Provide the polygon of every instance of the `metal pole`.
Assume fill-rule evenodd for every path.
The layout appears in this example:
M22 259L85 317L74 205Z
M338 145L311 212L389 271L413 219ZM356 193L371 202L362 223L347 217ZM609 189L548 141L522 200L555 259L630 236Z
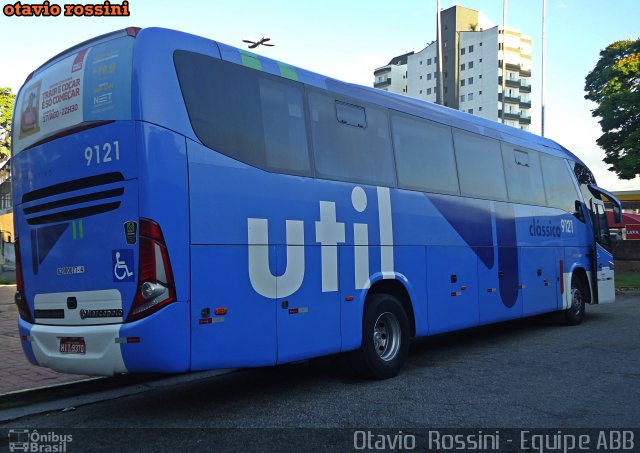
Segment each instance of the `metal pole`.
M542 53L541 82L541 134L544 138L545 132L545 112L544 89L545 65L545 58L546 38L545 34L546 12L546 0L543 0L542 25Z
M438 82L438 87L436 103L441 105L444 104L443 76L442 65L442 53L441 30L441 23L440 4L440 0L437 0L437 43L438 77L437 84Z
M501 86L502 90L502 124L505 124L505 94L506 72L506 37L507 15L507 9L508 7L507 0L503 0L503 16L502 51L502 82Z

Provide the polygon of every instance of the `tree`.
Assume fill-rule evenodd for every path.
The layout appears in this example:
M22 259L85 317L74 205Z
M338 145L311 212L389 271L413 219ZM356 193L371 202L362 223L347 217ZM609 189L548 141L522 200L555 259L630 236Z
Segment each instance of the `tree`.
M599 122L603 133L597 140L598 145L605 150L606 157L602 160L610 165L609 170L613 171L622 179L632 179L640 174L640 39L616 41L600 52L600 58L595 67L586 77L585 82L586 99L596 102L599 106L592 111L592 116L601 118Z
M0 160L4 160L10 156L11 144L11 129L13 109L15 98L15 94L12 93L10 88L0 88Z

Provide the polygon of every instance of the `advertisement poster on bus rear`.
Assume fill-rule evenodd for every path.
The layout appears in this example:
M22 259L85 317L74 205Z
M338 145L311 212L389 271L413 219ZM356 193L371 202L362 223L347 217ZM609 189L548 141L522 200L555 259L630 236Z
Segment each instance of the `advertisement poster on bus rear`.
M126 119L130 116L130 83L132 44L127 40L115 40L91 47L72 54L36 72L20 93L16 105L20 112L16 116L14 151L16 153L27 147L60 131L88 121Z
M84 76L83 68L88 50L84 50L61 61L39 75L26 87L21 95L20 114L17 118L18 122L18 138L25 146L57 131L78 123L82 122L82 88Z

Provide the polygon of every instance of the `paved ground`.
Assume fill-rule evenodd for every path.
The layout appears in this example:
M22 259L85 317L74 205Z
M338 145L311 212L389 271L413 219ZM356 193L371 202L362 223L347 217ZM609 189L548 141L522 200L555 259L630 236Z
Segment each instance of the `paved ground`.
M276 367L250 369L87 405L79 401L69 404L64 411L57 410L0 424L0 452L8 430L21 428L74 436L68 451L133 451L138 452L195 451L353 451L355 431L396 435L400 432L419 435L418 451L425 451L424 428L444 427L477 429L493 432L507 427L524 429L547 428L551 436L581 428L625 430L640 426L640 293L620 295L616 304L589 307L583 325L568 328L548 319L533 318L433 337L414 342L405 368L398 377L384 381L363 380L343 371L334 357ZM505 449L505 451L564 451L556 448ZM640 451L640 430L635 429L635 446L624 451Z
M0 395L12 392L83 380L89 376L71 375L56 372L45 368L34 366L28 362L23 353L17 327L17 309L14 303L15 285L0 285L0 364ZM14 273L1 272L0 277L4 281L16 278ZM597 313L602 308L608 311L607 307L591 307Z
M17 324L17 308L14 303L15 285L0 285L0 395L16 391L75 381L88 378L84 376L70 375L60 373L30 364L23 354ZM3 272L0 277L11 278L15 279L15 274Z

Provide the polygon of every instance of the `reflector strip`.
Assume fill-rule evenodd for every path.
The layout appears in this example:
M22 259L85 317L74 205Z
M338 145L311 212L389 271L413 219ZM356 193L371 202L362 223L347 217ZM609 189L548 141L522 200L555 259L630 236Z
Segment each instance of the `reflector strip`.
M141 340L140 337L118 337L120 338L115 338L115 343L120 344L124 344L126 343L131 344L140 343Z

